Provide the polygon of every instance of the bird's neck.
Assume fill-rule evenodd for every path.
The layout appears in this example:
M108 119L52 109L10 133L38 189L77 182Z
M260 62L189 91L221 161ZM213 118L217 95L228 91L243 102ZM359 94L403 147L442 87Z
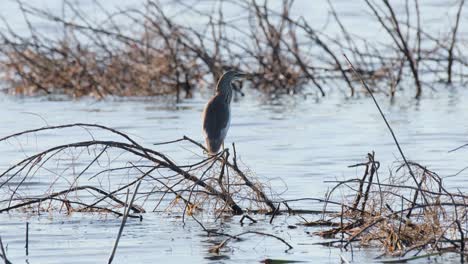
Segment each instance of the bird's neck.
M232 91L231 82L232 81L228 80L221 79L218 84L217 89L217 95L222 96L223 96L226 103L229 104L230 104L232 97Z

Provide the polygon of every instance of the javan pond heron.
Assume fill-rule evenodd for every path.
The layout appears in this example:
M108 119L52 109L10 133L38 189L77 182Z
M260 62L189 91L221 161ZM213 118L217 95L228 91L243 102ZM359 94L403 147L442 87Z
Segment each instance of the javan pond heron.
M245 77L246 74L237 71L231 70L224 73L219 80L216 87L216 93L208 102L205 107L202 117L203 121L203 131L205 138L206 146L209 154L213 155L217 153L223 144L229 128L231 119L230 109L230 105L232 98L233 89L232 85L232 81Z

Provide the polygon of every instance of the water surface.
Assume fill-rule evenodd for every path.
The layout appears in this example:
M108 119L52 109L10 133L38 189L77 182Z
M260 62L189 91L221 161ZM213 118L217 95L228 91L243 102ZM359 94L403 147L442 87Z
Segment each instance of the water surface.
M376 157L382 164L382 173L394 167L399 155L387 129L369 98L349 99L337 96L322 99L298 97L263 102L260 94L251 91L232 104L232 125L226 142L235 142L241 161L265 181L270 181L273 188L282 198L321 197L330 185L326 180L345 179L361 176L362 171L346 167L365 160L368 151L376 151ZM253 216L261 221L254 225L241 227L236 217L210 224L232 234L250 229L275 234L285 239L296 248L285 254L285 246L273 239L253 236L242 242L232 242L221 257L207 252L208 248L221 238L208 238L196 223L188 221L184 227L179 216L162 213L147 213L141 222L133 219L128 222L116 258L116 263L153 263L158 261L183 263L189 261L255 262L267 258L278 258L336 263L341 255L351 259L350 253L311 244L322 240L309 234L317 229L300 227L296 229L287 228L302 221L299 217L279 217L272 226L263 216ZM201 141L200 117L207 94L178 103L169 103L156 99L121 99L66 101L47 100L43 98L29 98L1 97L2 109L0 135L4 136L20 130L49 125L80 122L105 124L129 134L147 147L156 142L172 140L186 135ZM106 261L121 221L111 215L73 213L70 217L56 213L36 215L15 212L0 215L0 233L4 242L8 247L8 255L13 262L46 263L96 263ZM447 151L467 141L468 125L463 118L468 109L465 103L468 93L456 90L427 96L419 101L398 97L393 101L381 96L379 100L408 158L424 164L444 177L455 173L466 165L466 149L452 154ZM16 141L1 145L4 154L0 160L0 166L4 168L20 158L45 146L88 137L87 133L78 128L65 133L51 132L21 140L22 151ZM197 159L201 154L188 152L184 144L163 148L172 158L182 163ZM448 177L445 184L465 190L465 172L455 177ZM28 258L24 252L25 221L30 221L30 248ZM374 250L365 249L354 252L355 261L375 256ZM293 205L297 208L318 209L315 203L301 202ZM46 185L48 180L36 176L35 180Z
M337 89L324 98L318 98L313 95L284 96L271 99L247 88L245 96L232 103L232 120L226 143L235 142L241 162L252 170L262 181L270 183L274 191L285 199L308 197L322 197L331 184L324 181L354 178L362 175L362 171L346 167L364 161L368 152L375 151L383 175L401 159L390 134L371 100L362 95L357 98L347 98ZM379 253L378 249L354 249L354 254L312 244L323 240L310 234L318 229L299 227L293 230L289 227L304 220L298 216L279 216L271 226L266 216L254 216L260 223L244 226L240 226L238 216L213 223L208 219L206 224L231 234L239 233L249 229L274 234L283 238L295 248L285 253L286 247L276 240L252 235L243 241L229 243L227 248L218 255L207 252L209 247L220 242L221 238L208 237L195 222L188 220L184 226L179 215L166 213L145 213L142 221L131 219L127 223L114 263L190 263L194 262L227 263L253 263L267 258L297 260L318 263L338 263L342 254L347 259L356 263L371 262ZM177 139L185 135L202 142L201 125L201 113L211 91L203 91L194 98L175 103L172 99L110 98L100 101L85 98L80 100L41 98L26 98L1 96L0 137L30 128L79 122L103 124L127 133L143 145L151 147L153 143ZM394 100L379 95L378 99L408 158L425 165L445 179L447 186L465 191L468 171L449 178L467 165L467 149L452 153L447 151L468 142L467 104L468 94L461 88L447 88L442 86L433 91L425 90L422 100L413 100L411 95L398 93ZM7 249L7 255L13 263L102 263L107 261L121 220L112 215L73 213L70 217L60 213L32 214L13 212L9 214L0 214L0 234ZM64 132L53 131L0 144L0 168L4 169L20 159L45 147L90 138L83 129L71 129ZM332 1L349 27L372 40L379 29L373 26L362 4L352 1ZM327 24L327 5L325 0L312 7L309 1L297 1L294 11L318 27ZM446 24L448 15L455 11L439 12L441 1L430 1L421 6L425 21L436 30ZM191 153L184 144L156 147L181 163L189 163L200 158L203 153ZM9 1L0 12L22 32L27 32L19 16L15 16L15 4ZM49 185L50 178L38 176L28 182L30 192ZM61 12L59 2L38 0L31 2ZM90 14L98 16L102 14L92 6L92 1L82 1L79 5ZM24 239L26 221L30 222L29 256L25 256ZM297 202L294 207L304 209L318 209L320 205L309 202ZM187 15L177 18L190 24L196 19ZM113 1L103 1L105 6L114 7ZM457 262L458 258L449 257L443 261ZM86 162L72 159L63 162L75 163ZM332 25L329 32L333 34L338 28ZM130 5L139 5L142 1L132 1Z

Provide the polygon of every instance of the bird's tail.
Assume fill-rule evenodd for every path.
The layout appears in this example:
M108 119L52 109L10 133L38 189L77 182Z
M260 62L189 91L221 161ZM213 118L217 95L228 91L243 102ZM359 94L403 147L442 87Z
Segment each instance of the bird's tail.
M207 138L205 141L206 141L206 146L208 151L210 155L214 155L217 154L220 149L223 142L222 140L210 139Z

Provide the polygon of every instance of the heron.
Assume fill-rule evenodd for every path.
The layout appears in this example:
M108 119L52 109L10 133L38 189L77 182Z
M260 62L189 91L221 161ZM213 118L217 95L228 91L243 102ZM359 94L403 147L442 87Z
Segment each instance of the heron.
M217 84L216 88L216 92L214 96L210 98L205 107L202 115L203 123L203 131L207 149L210 155L216 155L223 144L229 128L231 120L230 105L231 103L233 90L232 81L246 77L246 74L233 70L229 70L222 75Z

